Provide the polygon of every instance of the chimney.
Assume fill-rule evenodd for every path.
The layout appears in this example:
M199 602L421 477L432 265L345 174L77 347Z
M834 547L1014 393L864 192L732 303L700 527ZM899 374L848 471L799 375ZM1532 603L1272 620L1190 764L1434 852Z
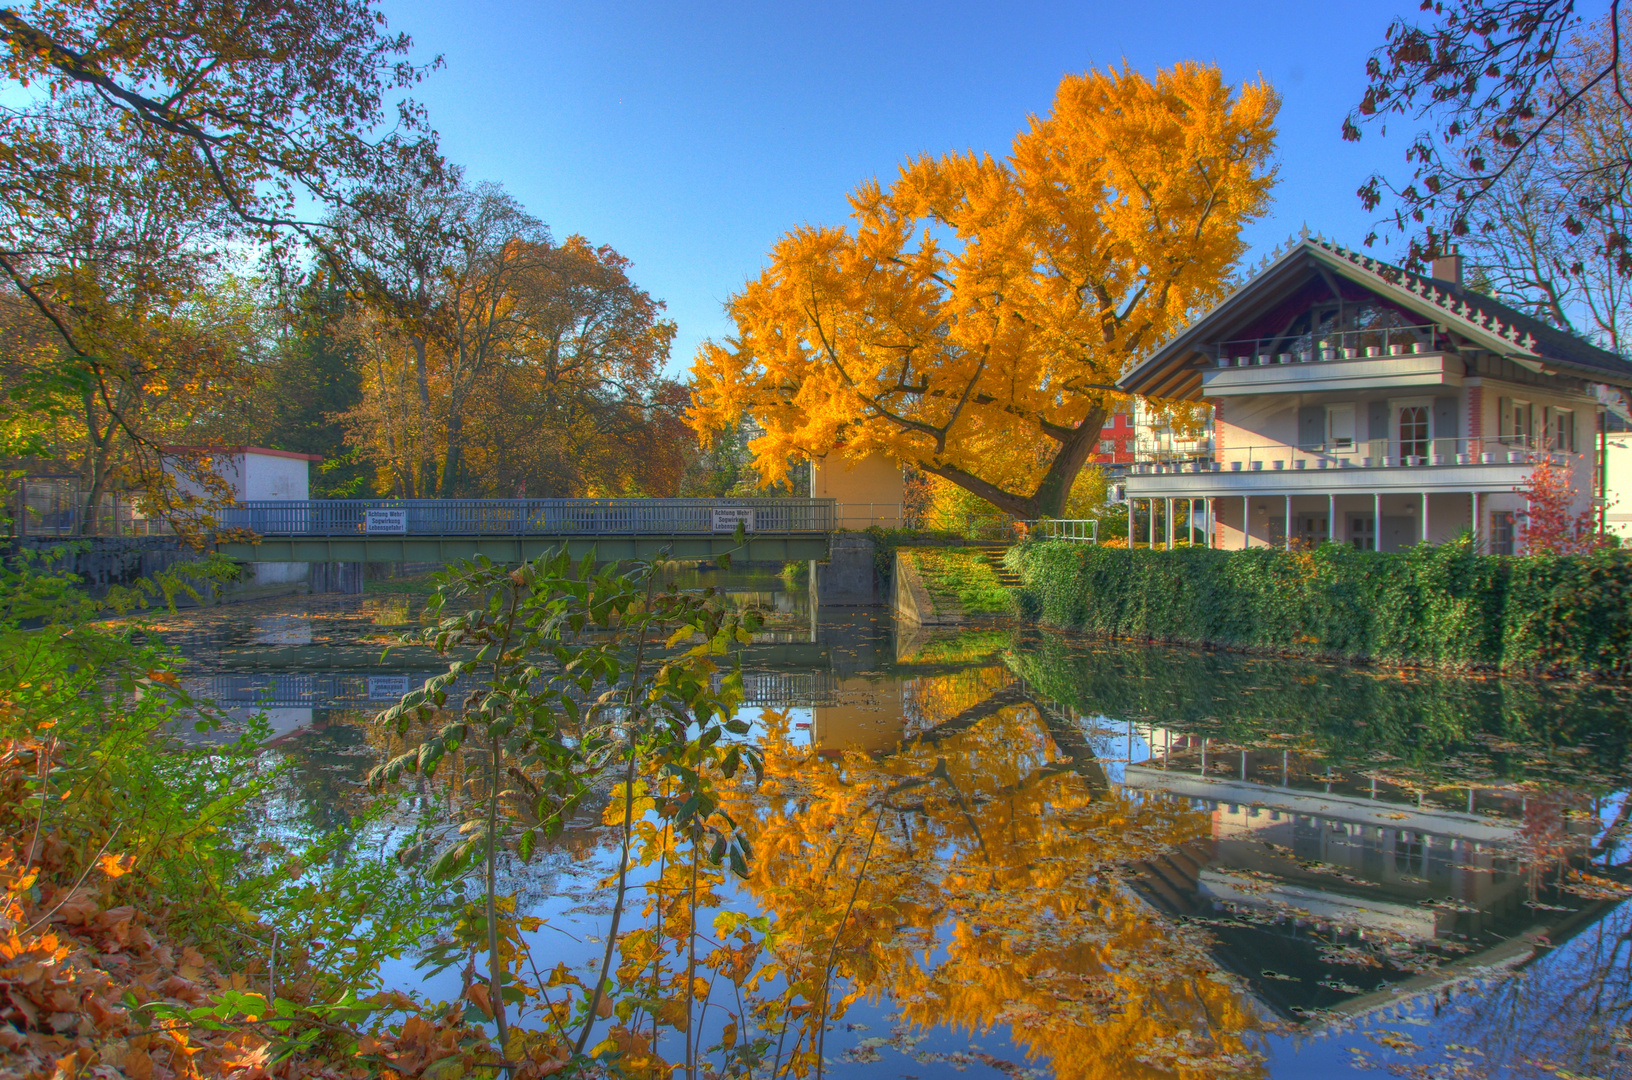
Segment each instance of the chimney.
M1463 260L1454 244L1448 252L1435 258L1431 266L1431 278L1452 283L1459 286L1463 284Z

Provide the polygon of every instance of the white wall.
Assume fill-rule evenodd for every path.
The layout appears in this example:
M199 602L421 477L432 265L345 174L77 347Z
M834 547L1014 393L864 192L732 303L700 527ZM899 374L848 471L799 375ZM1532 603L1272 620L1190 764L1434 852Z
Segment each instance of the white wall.
M1611 433L1606 436L1607 448L1606 462L1607 472L1607 529L1626 539L1632 539L1632 433Z
M247 501L262 500L304 500L309 498L309 460L247 451L236 458L242 463L243 486L237 492L239 498Z

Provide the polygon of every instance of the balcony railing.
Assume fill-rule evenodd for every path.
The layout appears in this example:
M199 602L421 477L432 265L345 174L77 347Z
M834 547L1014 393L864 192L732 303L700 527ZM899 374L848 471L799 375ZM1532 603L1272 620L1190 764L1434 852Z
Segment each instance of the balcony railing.
M834 501L825 499L538 499L358 500L248 501L217 514L221 528L246 529L262 536L346 536L380 534L447 536L673 534L732 531L735 511L751 531L763 533L823 533L835 530Z
M1528 439L1517 437L1506 439L1435 438L1418 442L1383 439L1364 440L1346 445L1330 442L1306 444L1227 445L1213 457L1184 461L1147 462L1134 465L1134 475L1165 474L1439 466L1510 465L1534 466L1545 461L1567 466L1574 453L1532 443Z
M1410 355L1434 352L1436 327L1432 325L1383 327L1310 335L1255 338L1220 342L1212 349L1218 367L1266 366L1272 364L1311 363Z

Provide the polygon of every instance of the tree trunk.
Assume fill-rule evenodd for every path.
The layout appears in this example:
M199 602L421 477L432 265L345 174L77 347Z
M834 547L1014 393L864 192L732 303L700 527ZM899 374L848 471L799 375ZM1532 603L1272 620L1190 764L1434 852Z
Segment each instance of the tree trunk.
M1097 407L1090 412L1062 445L1033 494L1026 496L1014 494L954 466L920 462L920 468L949 480L1018 519L1058 518L1067 504L1073 484L1096 446L1107 415L1105 407Z
M421 418L421 436L419 449L420 465L415 494L420 497L429 497L436 489L436 466L432 449L432 414L428 378L426 343L423 335L415 334L411 338L416 360L416 374Z

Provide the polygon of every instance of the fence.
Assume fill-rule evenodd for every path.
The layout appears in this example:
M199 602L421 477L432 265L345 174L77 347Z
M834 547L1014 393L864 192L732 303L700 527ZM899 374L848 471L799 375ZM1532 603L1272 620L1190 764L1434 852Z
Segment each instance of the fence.
M33 476L17 478L14 494L7 505L10 535L45 537L67 537L83 535L122 536L170 535L173 531L164 520L147 517L139 512L135 493L119 491L103 493L91 508L78 477Z
M1439 466L1535 465L1545 461L1566 466L1573 454L1521 437L1493 438L1424 438L1418 439L1335 440L1298 444L1226 445L1215 457L1181 461L1141 461L1133 466L1133 474L1186 473Z
M263 536L433 535L442 536L673 534L730 532L740 520L749 531L761 533L826 533L835 529L834 502L826 499L519 499L245 501L217 515L223 529L245 529Z

